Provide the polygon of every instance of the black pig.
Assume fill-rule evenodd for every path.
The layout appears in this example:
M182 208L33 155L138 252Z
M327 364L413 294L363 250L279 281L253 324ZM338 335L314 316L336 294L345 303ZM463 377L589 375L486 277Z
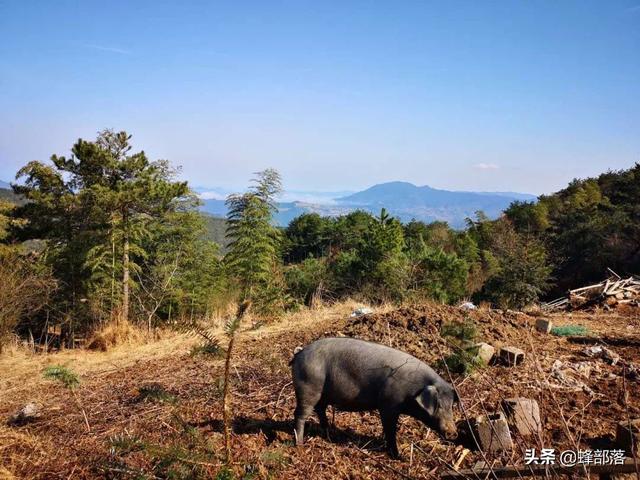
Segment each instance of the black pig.
M306 419L315 411L319 418L321 427L326 431L328 426L326 409L329 404L343 411L358 411L379 410L388 452L393 457L398 457L396 438L398 416L404 414L416 418L448 439L454 439L457 435L452 409L458 399L455 390L432 369L423 362L408 354L383 345L351 338L325 338L314 342L297 352L291 362L297 405L295 412L295 435L297 445L302 444Z

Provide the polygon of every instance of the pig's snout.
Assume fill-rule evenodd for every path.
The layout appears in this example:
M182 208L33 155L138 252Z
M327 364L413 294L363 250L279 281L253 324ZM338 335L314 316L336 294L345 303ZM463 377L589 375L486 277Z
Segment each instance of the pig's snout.
M451 423L448 422L440 425L440 431L443 437L447 440L451 441L455 440L458 436L458 432L455 423L451 422Z
M447 430L444 432L444 436L446 440L452 441L456 439L457 439L458 435L457 429L456 431L455 428L452 430Z

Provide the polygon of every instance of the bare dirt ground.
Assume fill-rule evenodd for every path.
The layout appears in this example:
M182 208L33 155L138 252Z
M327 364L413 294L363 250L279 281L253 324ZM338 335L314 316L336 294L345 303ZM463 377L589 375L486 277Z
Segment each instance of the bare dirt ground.
M330 440L320 435L316 420L311 420L310 435L302 448L292 445L292 417L295 401L288 363L295 347L327 335L349 335L376 341L405 350L435 366L452 348L438 333L443 322L472 318L478 326L479 339L499 347L505 344L520 347L528 354L524 363L515 367L491 366L478 370L468 377L453 377L467 417L497 410L503 398L521 396L539 400L544 428L539 438L515 437L515 450L494 459L498 463L522 463L524 448L612 449L617 422L640 416L640 384L620 366L583 354L584 348L596 343L606 345L625 361L640 364L640 316L637 312L558 314L552 316L555 325L585 325L593 338L584 340L558 337L534 331L535 318L524 314L481 310L466 313L456 308L432 304L386 310L354 320L348 316L354 305L344 304L329 309L290 316L283 322L241 333L233 365L234 461L230 468L223 467L223 451L221 399L223 360L188 353L195 340L174 336L135 348L117 348L107 353L75 352L27 356L17 354L0 359L0 478L281 478L286 479L347 478L351 479L414 478L436 478L458 459L464 445L447 442L413 419L402 417L398 435L402 460L389 460L384 451L378 414L334 412ZM50 364L64 364L81 375L81 386L73 394L62 386L43 379L41 369ZM42 416L34 422L18 426L6 424L9 416L31 400L42 404ZM482 457L474 450L461 464L469 468ZM563 362L565 377L559 378L552 374L555 360ZM86 425L80 408L86 411L90 429Z

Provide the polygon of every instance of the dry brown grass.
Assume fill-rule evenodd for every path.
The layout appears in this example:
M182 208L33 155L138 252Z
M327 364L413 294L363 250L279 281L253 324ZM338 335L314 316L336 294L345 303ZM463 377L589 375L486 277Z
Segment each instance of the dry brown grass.
M483 311L487 311L491 310L491 303L486 301L481 301L478 306L478 310L479 309Z
M82 377L105 373L130 366L138 362L163 358L167 356L189 353L192 347L202 341L197 337L166 330L150 338L143 332L130 326L125 327L108 327L93 338L99 338L107 345L107 349L91 350L80 349L64 350L46 354L35 353L27 347L15 344L8 348L0 358L0 404L21 391L38 391L33 387L47 383L42 377L42 369L52 365L65 365ZM356 308L364 305L351 299L319 309L306 309L285 314L280 320L254 330L250 319L245 322L241 335L259 338L275 333L300 329L314 323L347 316ZM206 323L215 335L221 336L223 332L224 316L210 318ZM377 313L391 310L391 305L376 307Z
M13 480L17 478L9 470L4 467L0 466L0 480Z
M88 343L87 347L92 350L106 351L116 346L125 344L132 345L137 345L146 342L149 338L149 334L138 327L125 320L121 320L116 322L110 322L100 329L94 332Z
M110 332L116 338L115 345L106 351L69 350L46 354L36 354L24 348L17 348L0 358L0 417L6 418L30 400L43 405L43 415L39 421L16 430L3 424L0 428L0 442L5 450L0 453L7 478L66 478L101 477L105 472L95 470L94 466L107 459L110 437L126 432L142 435L151 442L168 446L167 439L183 428L174 419L175 412L194 422L215 422L210 415L217 415L219 408L216 391L222 368L221 360L191 357L190 348L201 340L197 337L172 333L154 342L144 339L141 344L131 341L127 335ZM317 309L288 313L278 320L257 328L249 321L245 322L239 338L241 350L233 369L233 377L239 382L237 394L240 398L250 394L254 401L241 406L244 414L254 416L261 403L275 403L270 394L281 396L278 412L289 411L293 393L290 387L283 389L287 382L288 362L295 345L308 342L308 331L317 331L321 335L325 328L337 321L344 320L357 307L365 306L361 302L346 301ZM82 419L68 391L57 384L43 379L42 370L49 365L64 365L80 376L81 384L76 392L91 422L91 432L87 432ZM179 405L138 401L140 386L155 382L180 399ZM222 336L221 319L213 318L206 323L212 330ZM214 444L217 433L204 426ZM267 446L255 450L258 460ZM390 306L376 307L375 311L388 311ZM277 446L274 455L278 455L282 447ZM255 374L264 371L268 378ZM251 390L260 390L259 394L253 394Z
M0 465L0 480L18 479L14 472L15 463L27 461L32 461L36 462L36 457L47 455L37 438L31 434L16 430L10 427L0 424L0 459L2 459L2 465Z
M0 357L0 404L23 391L37 392L37 386L46 383L42 376L42 370L48 366L55 365L63 365L70 368L82 377L94 374L98 374L126 367L143 360L151 360L182 353L187 353L192 345L196 343L196 339L185 335L171 334L159 340L142 344L121 344L105 352L78 349L70 350L64 350L47 354L37 354L25 348L13 348Z
M0 478L68 478L99 477L105 473L92 472L93 456L107 459L110 438L127 430L143 436L153 442L160 443L181 428L173 416L176 411L193 422L215 422L210 415L217 415L216 383L221 373L221 360L190 356L191 348L202 341L198 337L168 332L156 339L134 336L124 329L100 333L113 339L106 351L76 349L47 353L35 353L27 348L14 347L0 358ZM309 340L308 331L317 331L319 336L330 325L345 319L357 307L366 306L359 302L351 300L312 310L306 309L286 314L279 320L255 329L250 321L245 322L240 335L240 352L232 370L239 383L238 399L250 395L254 400L244 405L245 414L255 416L262 403L275 404L281 421L288 417L293 393L291 387L284 388L288 380L288 363L294 347ZM77 392L91 423L91 432L86 432L82 418L68 391L57 384L43 378L42 370L51 365L64 365L80 377L81 384ZM42 420L18 429L8 426L2 421L30 400L44 405ZM155 382L180 399L179 405L141 402L137 400L140 386ZM210 319L206 324L221 338L222 334L222 317ZM204 433L214 440L217 433L204 426ZM391 305L375 307L376 312L390 311ZM259 458L266 444L255 450ZM249 444L257 439L249 435ZM277 443L276 452L283 448Z
M220 378L223 374L223 361L214 357L189 355L190 347L200 339L173 334L166 338L139 345L119 345L106 352L69 351L43 355L14 351L13 369L0 357L0 420L30 400L43 402L43 415L39 420L10 431L0 425L0 462L9 478L134 478L134 474L122 473L122 466L167 479L167 471L158 471L159 465L171 457L181 468L200 469L202 478L214 478L222 465L221 404ZM362 304L351 300L315 310L301 310L255 330L245 321L232 368L235 423L233 437L236 477L241 478L247 466L260 473L256 478L298 479L303 478L433 478L460 455L461 446L446 443L414 420L405 417L400 423L399 441L404 461L390 461L382 449L380 421L375 414L337 412L330 441L320 436L315 419L310 420L309 435L303 447L292 447L292 417L295 401L288 362L295 347L328 335L350 334L355 323L363 323L362 333L378 334L384 342L394 328L394 347L403 348L410 336L420 347L416 353L426 359L433 351L431 339L414 329L422 323L428 326L432 320L463 317L466 313L440 305L402 308L379 317L380 330L369 327L370 322L355 322L347 316ZM540 374L533 366L533 354L522 368L491 367L456 382L469 415L496 408L500 399L516 396L541 399L550 447L565 447L565 429L551 413L557 411L547 391L539 392ZM612 436L622 406L613 404L620 380L608 378L620 368L599 362L600 375L587 381L598 393L597 402L583 394L556 394L575 438L582 432L588 433L580 448L588 448L584 442ZM527 338L536 346L536 361L546 373L555 359L578 361L583 345L531 331L531 317L491 311L470 313L479 323L487 339L512 344L529 350ZM640 330L640 319L581 314L552 317L556 324L585 323L592 331L627 338ZM80 375L82 382L76 392L89 418L92 432L88 431L68 389L42 379L42 368L48 364L64 364ZM115 438L139 439L149 446L141 450L111 449ZM142 387L155 384L172 399L141 397ZM628 385L632 416L639 415L637 383ZM613 347L622 357L639 362L636 346ZM14 380L10 391L2 391L5 374ZM467 456L464 467L471 465L479 458L475 452ZM376 314L394 310L392 306L374 307ZM585 431L582 418L594 419ZM410 326L413 330L409 337L403 332ZM515 460L522 460L517 449Z

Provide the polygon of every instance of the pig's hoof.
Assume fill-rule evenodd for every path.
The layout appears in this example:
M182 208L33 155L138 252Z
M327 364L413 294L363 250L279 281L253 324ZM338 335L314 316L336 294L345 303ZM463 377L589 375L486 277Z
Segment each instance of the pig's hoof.
M390 457L391 458L395 460L401 460L402 458L397 450L393 450L395 451L389 451L388 453Z

